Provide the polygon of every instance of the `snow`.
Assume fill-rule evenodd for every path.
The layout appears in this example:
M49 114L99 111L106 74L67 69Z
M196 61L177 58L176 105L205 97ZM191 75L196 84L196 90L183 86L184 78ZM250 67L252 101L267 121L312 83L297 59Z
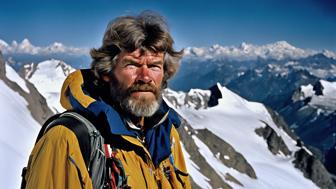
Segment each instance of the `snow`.
M194 109L199 108L203 108L207 105L206 103L208 102L204 101L204 98L209 97L211 93L209 90L191 89L187 94L183 92L177 92L170 89L165 89L164 92L164 96L169 99L173 101L172 103L174 107L178 107L185 106L189 108L193 108ZM197 107L197 105L200 105L200 107ZM201 104L198 103L200 102Z
M331 58L335 59L336 61L336 52L333 52L325 49L324 51L323 49L323 54L328 57Z
M305 86L301 86L301 90L303 94L303 99L300 100L303 100L304 98L311 97L315 94L315 93L313 89L313 86L310 84L309 84Z
M320 80L321 83L324 88L323 91L323 95L325 96L329 96L331 98L335 96L336 92L336 82L329 82L324 80Z
M313 182L305 178L302 172L295 168L292 162L295 159L291 156L284 156L283 154L273 155L268 149L266 141L255 133L255 129L265 126L265 122L277 132L291 151L295 151L299 149L295 146L295 141L288 136L284 131L276 126L266 109L262 104L253 102L248 102L226 88L222 87L218 84L221 90L223 98L219 99L219 105L211 108L198 110L182 107L177 110L190 124L194 129L207 129L233 146L235 150L244 155L245 159L251 164L256 173L258 179L254 180L247 176L232 169L226 169L224 165L219 165L214 154L211 155L206 146L194 137L193 137L199 148L202 155L208 160L210 165L218 172L222 175L227 172L237 179L243 184L245 188L253 189L284 188L318 188ZM233 187L237 188L238 186Z
M63 62L58 60L48 60L38 64L36 70L32 76L29 81L34 84L37 89L46 99L48 106L55 112L63 112L65 109L61 106L59 101L60 99L60 92L64 81L67 75L75 69L67 65Z
M26 93L29 93L29 90L26 85L26 81L18 75L16 71L10 66L7 63L6 66L6 77L10 80L17 83Z
M27 102L17 93L13 91L0 79L0 106L3 110L0 115L0 126L1 130L0 135L0 188L10 188L8 189L20 188L22 168L28 164L28 157L31 151L38 133L40 126L32 117L30 112L27 107Z

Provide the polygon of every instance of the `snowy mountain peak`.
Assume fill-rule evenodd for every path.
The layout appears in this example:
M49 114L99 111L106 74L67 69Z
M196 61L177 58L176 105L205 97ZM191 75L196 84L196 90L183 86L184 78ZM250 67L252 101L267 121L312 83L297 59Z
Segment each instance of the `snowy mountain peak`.
M28 47L33 46L30 41L26 38L24 39L23 39L20 45L22 45L24 47Z
M225 106L230 107L228 106L232 107L241 108L241 107L244 103L245 100L225 87L220 84L221 83L217 83L217 86L221 93L222 97L222 98L219 99L219 105Z
M254 47L253 45L245 42L242 42L239 47L241 49L245 52L247 52L251 51Z
M322 51L322 55L323 53L326 57L335 59L336 61L336 52L333 52L325 49Z
M279 41L277 42L276 42L272 45L276 48L285 49L289 49L294 50L297 48L293 46L286 41Z
M336 92L336 82L331 82L324 80L320 80L313 85L310 84L301 86L300 88L303 95L302 97L305 98L309 97L313 97L314 95L318 96L322 96L330 98L334 98L333 97Z
M0 39L0 51L1 51L9 46L6 42Z
M76 70L64 62L59 60L52 59L50 60L44 61L37 64L26 65L25 69L26 77L31 83L33 83L40 93L45 97L50 108L55 112L61 112L65 110L59 103L61 87L67 75Z
M18 50L22 53L32 54L33 55L38 54L38 52L40 48L36 47L33 45L31 43L26 37L23 41L22 39L22 42L18 44Z
M333 113L336 109L336 96L335 98L336 90L336 82L331 82L324 80L319 80L319 81L312 85L313 84L304 85L300 87L300 90L295 93L292 98L294 102L299 100L304 101L308 104L309 107L319 110L319 113L323 112L327 115Z

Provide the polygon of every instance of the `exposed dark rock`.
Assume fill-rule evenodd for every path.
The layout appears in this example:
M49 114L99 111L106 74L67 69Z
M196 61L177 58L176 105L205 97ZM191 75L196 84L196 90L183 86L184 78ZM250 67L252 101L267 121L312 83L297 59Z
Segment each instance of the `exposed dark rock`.
M20 68L19 72L18 72L20 76L26 79L30 79L33 75L37 69L37 65L39 64L32 63L30 64L26 64Z
M210 178L209 184L214 188L232 189L232 187L228 184L222 180L222 179L213 169L207 162L202 155L201 155L197 146L191 136L195 136L197 132L182 118L181 117L182 122L180 128L179 126L179 131L180 137L183 143L185 148L189 154L192 161L200 167L200 170L202 170L202 174L208 178L209 180ZM204 186L198 186L191 178L192 182L192 188L201 188Z
M320 81L319 81L315 83L313 87L314 92L315 90L315 95L319 96L322 95L323 95L323 90L324 88Z
M218 99L222 98L222 94L217 85L215 85L211 87L208 89L212 92L211 93L208 103L208 107L213 107L217 105L218 105Z
M226 173L225 178L225 179L235 183L241 186L243 186L242 183L241 184L238 180L228 173Z
M268 148L274 155L282 153L282 154L286 155L286 156L291 154L291 152L286 145L281 137L277 135L277 134L270 126L265 123L266 125L266 126L261 128L257 128L255 131L258 135L263 137L266 141L268 146Z
M313 146L305 144L305 145L309 151L313 153L315 158L316 158L322 162L326 161L325 160L324 154L323 154L321 150Z
M197 136L200 139L208 146L213 153L214 154L220 154L219 158L226 166L234 169L249 176L250 177L256 179L257 177L255 172L252 167L247 161L244 157L243 155L238 152L229 144L208 130L207 129L203 129L201 130L197 130L198 132ZM224 158L224 156L228 157L229 158Z
M311 180L318 186L322 189L335 189L336 187L335 183L333 183L332 179L328 172L320 161L313 156L309 153L303 148L302 148L295 153L295 160L292 162L294 163L296 168L300 169L304 174L305 177Z
M275 111L268 107L266 107L268 112L271 116L273 121L276 125L278 127L285 131L293 140L297 140L298 138L295 133L291 130L290 129L286 122L280 114L279 114Z

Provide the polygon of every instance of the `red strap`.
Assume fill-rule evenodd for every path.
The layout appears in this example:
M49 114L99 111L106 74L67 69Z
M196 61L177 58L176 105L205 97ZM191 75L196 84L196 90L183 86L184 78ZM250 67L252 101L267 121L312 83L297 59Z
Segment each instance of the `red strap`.
M112 188L113 189L117 189L117 180L121 170L118 168L114 161L114 160L116 153L115 151L112 151L109 144L104 144L104 146L106 158L111 158L111 167L108 167L108 173L110 180L110 184Z
M106 158L110 158L111 157L110 150L110 145L108 144L104 144L105 154Z

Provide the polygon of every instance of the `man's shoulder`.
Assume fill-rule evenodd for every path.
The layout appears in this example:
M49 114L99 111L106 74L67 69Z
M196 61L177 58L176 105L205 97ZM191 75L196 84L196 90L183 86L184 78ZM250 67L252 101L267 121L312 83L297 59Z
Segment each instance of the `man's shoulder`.
M64 143L64 142L68 144L75 143L76 139L76 136L70 129L63 125L56 125L49 129L46 133L43 134L43 135L38 141L37 143L42 142L53 143L55 144Z

